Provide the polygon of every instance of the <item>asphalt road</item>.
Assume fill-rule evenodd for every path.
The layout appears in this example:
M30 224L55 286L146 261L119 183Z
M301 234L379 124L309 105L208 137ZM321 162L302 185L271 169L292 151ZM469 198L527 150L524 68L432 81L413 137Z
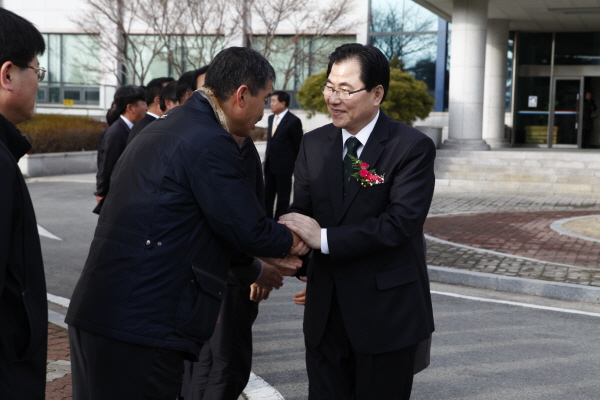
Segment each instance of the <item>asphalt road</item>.
M438 284L432 286L436 326L430 368L416 376L412 398L416 400L451 399L473 400L502 399L587 400L600 398L600 307L596 305L563 302L535 297ZM31 179L28 183L39 225L62 240L41 237L49 293L69 299L85 262L97 218L91 211L94 206L94 176L88 175ZM306 399L307 387L301 324L303 308L292 303L291 296L305 284L291 278L286 278L286 285L261 304L261 311L255 324L254 359L253 371L272 385L288 400ZM515 302L545 308L532 308L505 302ZM547 307L572 310L561 312Z

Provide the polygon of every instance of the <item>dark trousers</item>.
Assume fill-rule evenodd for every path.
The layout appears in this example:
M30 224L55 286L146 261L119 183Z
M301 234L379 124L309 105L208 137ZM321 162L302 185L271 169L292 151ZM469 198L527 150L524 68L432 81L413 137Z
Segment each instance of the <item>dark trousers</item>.
M415 354L417 345L411 346L392 352L374 355L362 354L353 349L344 326L338 302L334 293L325 332L321 341L315 348L306 344L306 359L309 384L309 400L409 400L411 394L413 379Z
M258 314L258 303L249 300L250 290L249 286L229 285L226 296L222 304L219 319L212 337L203 345L198 362L185 361L185 368L181 396L185 400L237 400L247 383L251 372L252 352L252 326Z
M265 172L265 205L267 217L278 220L279 216L286 214L290 205L292 185L292 174L273 174L266 167ZM275 197L277 197L277 202L274 216L273 214L273 210L275 202Z
M183 370L184 353L177 351L143 346L119 341L101 336L70 326L69 335L73 389L73 400L129 400L133 399L156 400L174 400L179 392Z

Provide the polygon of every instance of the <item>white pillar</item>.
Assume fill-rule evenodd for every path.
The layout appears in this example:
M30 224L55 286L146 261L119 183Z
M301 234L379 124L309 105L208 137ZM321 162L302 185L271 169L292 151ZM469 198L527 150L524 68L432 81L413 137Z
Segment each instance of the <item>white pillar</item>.
M492 148L507 147L511 145L505 137L506 84L507 72L507 59L509 32L509 20L490 19L488 22L485 69L483 125L483 138Z
M489 150L489 146L482 139L483 101L486 38L487 34L487 20L488 0L453 0L450 67L449 106L449 138L442 144L441 148L446 149L469 150Z

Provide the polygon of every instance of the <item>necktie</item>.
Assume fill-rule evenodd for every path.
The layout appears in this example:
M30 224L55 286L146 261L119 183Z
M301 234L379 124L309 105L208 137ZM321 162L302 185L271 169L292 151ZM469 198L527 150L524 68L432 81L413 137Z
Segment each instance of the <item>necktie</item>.
M344 194L346 193L348 186L350 182L351 176L354 172L353 161L350 156L357 158L357 150L361 143L356 137L352 136L346 140L346 144L347 152L345 156L343 161L344 183Z
M276 135L275 134L275 132L278 126L279 115L275 115L275 116L272 129L272 136Z

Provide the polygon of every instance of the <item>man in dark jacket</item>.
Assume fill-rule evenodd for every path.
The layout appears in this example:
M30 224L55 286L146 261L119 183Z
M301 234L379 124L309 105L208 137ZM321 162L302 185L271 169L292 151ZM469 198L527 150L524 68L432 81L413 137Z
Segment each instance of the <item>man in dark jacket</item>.
M164 113L160 107L160 96L163 89L169 82L174 82L174 78L168 77L154 78L148 83L145 89L145 101L147 105L147 112L145 116L133 125L128 135L127 144L128 144L149 124L157 119Z
M267 218L245 175L240 149L232 135L247 136L262 117L275 74L271 65L257 52L244 48L227 48L214 58L206 78L205 93L196 92L182 105L165 114L151 125L125 149L111 176L111 188L105 200L85 267L72 297L66 321L69 325L74 399L175 399L180 390L184 359L197 359L201 346L212 334L226 289L227 274L233 248L248 254L269 257L284 257L291 249L295 253L305 252L297 237L285 227Z
M47 306L45 280L40 244L34 211L25 181L17 164L18 160L30 150L31 145L14 125L33 117L39 82L44 76L45 70L39 66L37 56L45 52L45 43L39 31L28 21L5 9L0 7L0 318L0 399L24 399L39 400L45 398L47 337Z
M272 217L276 220L288 211L291 197L293 171L303 135L302 123L298 117L289 111L290 95L284 91L275 91L271 97L270 108L274 114L268 117L267 143L264 169L265 181L265 203L267 216ZM277 201L274 215L273 208L277 196Z
M96 177L96 191L94 194L99 205L107 195L110 185L110 179L114 166L125 148L128 136L133 125L139 121L145 116L148 109L145 100L145 94L143 88L133 85L128 85L119 88L115 93L114 98L115 107L119 117L109 128L102 133L100 138L97 159L98 170ZM101 207L97 207L94 212L99 213Z

